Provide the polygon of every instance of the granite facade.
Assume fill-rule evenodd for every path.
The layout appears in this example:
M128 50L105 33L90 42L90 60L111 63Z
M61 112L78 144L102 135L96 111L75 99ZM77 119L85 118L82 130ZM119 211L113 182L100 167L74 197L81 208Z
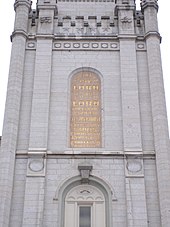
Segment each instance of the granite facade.
M5 227L33 226L64 227L64 201L67 191L78 184L84 184L83 180L100 189L106 198L106 227L170 227L170 161L169 140L160 53L160 37L157 24L157 14L158 6L156 0L141 0L141 11L136 11L135 0L83 1L59 0L57 4L55 0L38 0L36 10L31 10L31 0L15 0L16 17L14 31L12 35L12 50L3 134L1 143L0 162L0 226ZM71 80L72 76L81 71L87 71L95 73L99 76L101 83L101 127L102 136L100 148L74 148L70 147ZM80 171L80 166L86 170L90 169L89 176L85 178Z

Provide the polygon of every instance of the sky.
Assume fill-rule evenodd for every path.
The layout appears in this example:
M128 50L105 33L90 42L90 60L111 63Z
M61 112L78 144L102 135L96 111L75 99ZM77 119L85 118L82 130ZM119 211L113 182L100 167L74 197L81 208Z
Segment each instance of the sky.
M6 95L7 82L8 78L9 65L11 49L10 35L12 34L15 14L13 8L14 0L0 0L0 135L2 135L2 128L3 122L4 110ZM170 0L158 0L159 8L158 16L159 28L160 33L162 37L161 49L162 55L162 60L164 79L167 108L168 117L170 126L170 32L168 18L170 6ZM136 0L137 6L139 9L140 0ZM34 6L37 0L33 0L33 4Z

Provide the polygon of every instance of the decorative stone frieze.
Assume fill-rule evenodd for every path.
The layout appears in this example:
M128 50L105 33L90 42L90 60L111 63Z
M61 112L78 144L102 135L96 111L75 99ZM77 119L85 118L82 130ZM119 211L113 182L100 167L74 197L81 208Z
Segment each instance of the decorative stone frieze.
M119 50L119 46L118 42L107 42L109 41L103 42L97 42L86 41L82 42L78 41L73 42L67 41L68 42L61 41L58 41L54 42L53 50L59 50L57 49L64 50L75 50L79 49L84 50L115 50Z

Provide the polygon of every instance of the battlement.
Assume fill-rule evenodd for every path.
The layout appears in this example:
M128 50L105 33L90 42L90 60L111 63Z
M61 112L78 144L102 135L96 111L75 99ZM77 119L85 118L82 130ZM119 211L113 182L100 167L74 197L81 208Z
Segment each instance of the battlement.
M67 17L58 17L56 20L55 33L59 35L69 35L73 34L77 36L91 36L110 35L115 34L117 31L117 20L112 16L102 16L98 17L94 16L85 16L87 17L81 16L71 17L65 16Z
M107 15L101 15L96 16L92 15L64 15L58 14L58 15L54 17L54 35L61 36L77 36L75 37L81 36L85 36L83 37L90 36L97 36L95 37L104 36L112 36L119 33L118 28L119 18L113 14L111 16ZM49 16L39 16L36 10L33 10L30 14L30 31L34 31L36 34L36 28L39 22L42 26L46 26L46 25L51 23L53 19ZM144 24L143 19L143 15L140 11L136 11L134 18L136 30L137 34L143 32L143 28ZM120 23L125 27L126 27L132 24L132 19L125 16L120 19Z

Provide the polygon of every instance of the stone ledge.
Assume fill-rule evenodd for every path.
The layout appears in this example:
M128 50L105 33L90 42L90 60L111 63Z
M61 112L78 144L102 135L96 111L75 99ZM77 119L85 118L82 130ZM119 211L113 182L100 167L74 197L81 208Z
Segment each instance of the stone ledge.
M90 151L90 154L87 150L80 153L78 150L73 153L73 151L69 150L66 151L60 152L54 152L48 151L45 153L47 158L51 159L60 158L64 159L77 158L85 158L83 157L90 158L105 159L116 158L120 159L119 158L123 159L127 157L132 157L136 156L144 159L155 159L155 157L156 155L154 151L133 152L114 151L104 151L104 150L96 152L97 151ZM32 154L32 151L31 153L27 151L25 150L21 151L17 151L16 153L17 157L24 158L28 158L30 154ZM35 155L39 153L41 154L44 153L43 151L41 152L33 152Z

